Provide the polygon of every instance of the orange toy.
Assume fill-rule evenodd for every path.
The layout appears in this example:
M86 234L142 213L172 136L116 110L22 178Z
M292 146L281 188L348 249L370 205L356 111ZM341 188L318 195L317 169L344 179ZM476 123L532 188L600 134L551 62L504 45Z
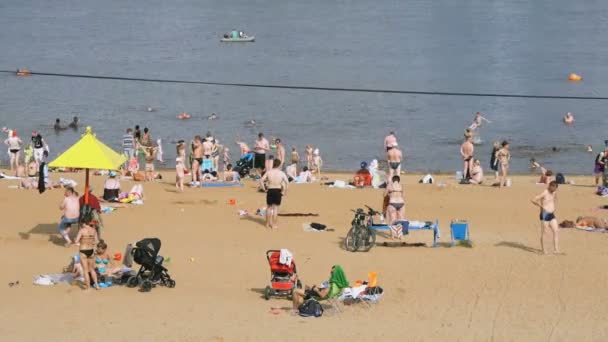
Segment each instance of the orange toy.
M575 73L571 73L569 76L569 80L572 81L580 81L582 80L582 76L579 75Z
M181 120L184 120L189 119L192 117L188 114L186 113L182 113L178 115L177 114L177 118Z

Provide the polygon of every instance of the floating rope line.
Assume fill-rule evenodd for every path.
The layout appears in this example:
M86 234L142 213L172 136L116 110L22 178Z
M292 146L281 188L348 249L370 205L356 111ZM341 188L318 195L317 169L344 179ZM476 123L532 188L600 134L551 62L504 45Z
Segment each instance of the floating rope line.
M29 75L58 77L124 81L185 84L192 84L218 86L239 87L280 89L322 91L345 92L368 93L402 94L411 95L450 96L485 97L518 98L545 99L586 100L608 100L608 97L590 96L574 96L552 95L519 94L499 93L452 92L444 91L427 91L405 90L385 89L351 88L308 86L279 85L273 84L240 83L222 82L183 80L160 79L133 77L105 76L97 75L73 74L42 72L30 72ZM15 74L16 70L0 70L0 73L8 73Z

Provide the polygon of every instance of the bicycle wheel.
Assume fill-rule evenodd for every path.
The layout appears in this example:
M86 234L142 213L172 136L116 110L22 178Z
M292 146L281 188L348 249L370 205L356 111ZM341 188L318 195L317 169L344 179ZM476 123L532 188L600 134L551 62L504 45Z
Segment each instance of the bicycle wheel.
M344 241L344 245L345 249L349 251L354 252L357 250L356 240L355 238L356 226L353 226L349 231Z
M375 230L364 227L366 228L360 230L357 241L357 250L360 251L366 252L370 250L375 244L376 237L376 233Z

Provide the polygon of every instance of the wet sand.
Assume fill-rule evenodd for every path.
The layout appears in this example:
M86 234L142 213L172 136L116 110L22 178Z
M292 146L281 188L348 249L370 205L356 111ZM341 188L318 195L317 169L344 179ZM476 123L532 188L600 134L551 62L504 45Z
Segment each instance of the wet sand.
M432 232L414 230L404 241L426 243L423 247L380 244L388 239L378 235L379 245L367 253L349 253L341 247L352 218L350 209L370 205L377 208L381 206L381 190L332 189L318 184L291 185L281 212L319 213L319 217L280 217L278 232L265 230L262 217L238 217L237 209L254 210L263 205L265 198L250 181L240 188L199 188L177 193L171 182L174 176L167 172L162 182L145 184L145 205L123 208L104 216L105 235L111 253L123 252L126 244L147 237L159 237L163 244L161 254L172 259L166 265L178 285L173 289L159 287L146 294L123 286L87 292L71 285L32 286L33 275L60 272L76 249L61 247L57 229L63 192L55 189L44 194L7 188L16 181L0 180L0 198L3 227L0 231L0 297L4 299L0 313L0 331L5 340L27 341L37 339L52 341L68 339L92 341L250 341L286 339L292 341L448 340L473 341L570 341L603 341L608 337L608 294L602 289L608 280L607 235L570 229L560 230L563 256L540 256L538 210L528 201L543 189L535 183L537 176L513 176L513 187L502 189L456 185L450 176L439 176L445 187L418 184L419 175L405 176L406 216L415 220L439 220L442 234L439 247L431 248ZM365 279L368 271L378 271L379 285L386 290L381 302L369 308L359 304L343 306L341 315L328 309L322 318L300 318L289 314L291 303L284 299L263 300L261 291L269 282L269 269L265 255L267 249L289 248L295 255L299 273L304 284L317 284L327 279L332 264L342 264L349 280ZM575 177L575 185L561 186L558 191L557 214L559 221L586 214L608 217L607 210L594 210L607 200L594 195L591 177ZM449 221L458 218L469 220L474 248L450 247ZM334 232L312 233L303 231L302 224L313 221L327 224ZM52 178L71 177L83 184L81 174L52 174ZM104 177L91 177L96 189L101 190ZM7 283L18 280L21 284L10 288ZM331 179L346 179L345 175L331 175ZM123 191L133 184L123 180ZM236 205L228 205L230 199L236 199ZM276 315L271 308L281 308Z

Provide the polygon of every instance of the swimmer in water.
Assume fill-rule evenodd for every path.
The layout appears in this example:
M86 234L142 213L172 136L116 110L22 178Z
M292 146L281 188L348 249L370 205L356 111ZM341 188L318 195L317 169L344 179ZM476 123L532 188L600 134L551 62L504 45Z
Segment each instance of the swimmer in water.
M248 121L247 120L246 125L251 127L256 126L256 121L252 119Z
M575 120L573 114L571 112L567 112L563 118L563 122L568 125L569 125L573 124Z
M153 112L155 110L151 107L147 107L147 111L149 112Z
M69 128L71 128L75 130L78 129L79 125L79 119L76 115L75 117L74 115L73 120L69 125Z
M219 118L216 113L213 113L206 119L211 120L217 120Z
M66 129L66 128L62 126L59 118L58 117L55 121L55 122L54 126L53 126L56 131L60 131Z
M492 123L487 118L483 117L481 113L476 111L475 116L469 128L472 131L474 131L481 127L484 121L488 123Z

